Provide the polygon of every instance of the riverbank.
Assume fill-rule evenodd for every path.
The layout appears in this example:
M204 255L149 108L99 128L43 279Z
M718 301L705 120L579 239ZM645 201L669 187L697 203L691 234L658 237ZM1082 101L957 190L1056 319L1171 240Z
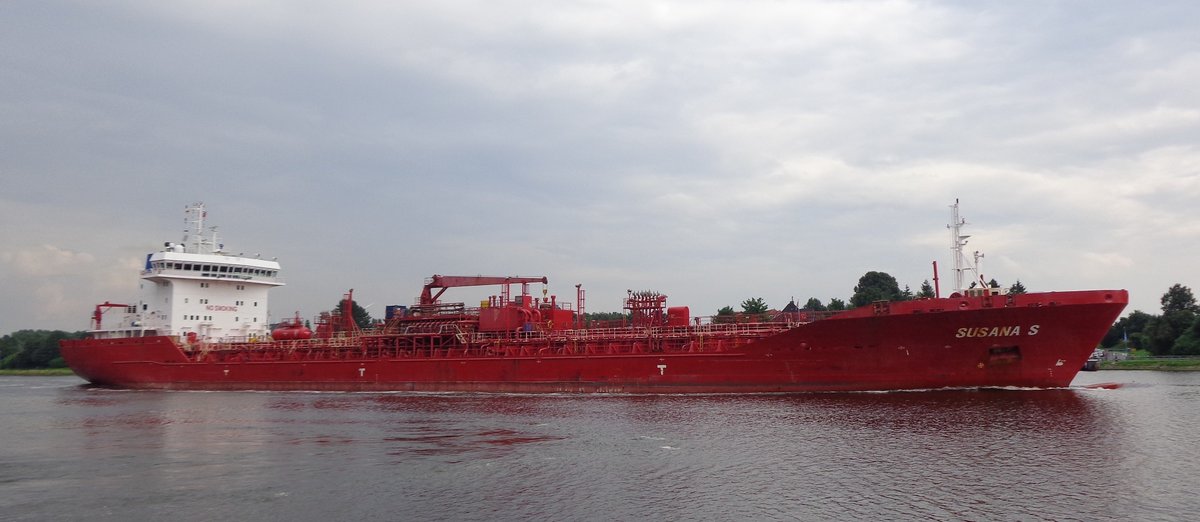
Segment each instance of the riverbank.
M1159 358L1137 358L1118 361L1107 361L1100 364L1099 369L1104 370L1146 370L1169 371L1200 371L1200 358L1161 359Z
M75 374L70 368L45 368L43 369L0 369L0 376L68 376Z

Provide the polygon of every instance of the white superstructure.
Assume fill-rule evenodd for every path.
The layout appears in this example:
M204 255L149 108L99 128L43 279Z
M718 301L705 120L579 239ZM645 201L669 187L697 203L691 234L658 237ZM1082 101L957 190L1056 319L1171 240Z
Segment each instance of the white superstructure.
M216 227L205 228L206 211L203 203L194 203L186 208L184 237L181 243L166 242L162 250L147 255L141 275L139 302L126 306L122 317L109 325L109 319L100 320L103 310L98 308L92 331L95 337L132 337L152 335L175 335L187 340L227 341L269 339L268 290L284 284L279 276L280 266L277 261L226 253L218 240Z

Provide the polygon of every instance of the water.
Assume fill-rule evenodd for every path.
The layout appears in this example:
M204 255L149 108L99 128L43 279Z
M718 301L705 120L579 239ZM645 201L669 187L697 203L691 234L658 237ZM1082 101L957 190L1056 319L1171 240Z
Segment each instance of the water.
M0 519L7 520L581 520L1196 520L1200 508L1194 488L1200 465L1200 373L1110 372L1083 373L1069 390L1002 390L738 396L536 395L115 391L84 387L76 377L0 377ZM1118 390L1082 389L1080 385L1111 381L1127 383Z

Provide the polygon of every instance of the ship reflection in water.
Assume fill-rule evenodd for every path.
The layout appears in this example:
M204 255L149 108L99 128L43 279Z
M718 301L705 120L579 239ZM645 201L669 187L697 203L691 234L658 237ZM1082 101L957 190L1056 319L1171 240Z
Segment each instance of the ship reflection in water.
M0 491L6 514L16 519L99 520L164 519L408 520L627 519L1071 519L1102 520L1169 519L1200 511L1200 503L1190 491L1200 413L1192 406L1200 395L1200 375L1100 372L1081 376L1076 385L1124 378L1128 382L1118 389L988 390L777 395L570 395L283 393L118 391L86 388L73 379L0 378L10 408L0 432L7 445Z

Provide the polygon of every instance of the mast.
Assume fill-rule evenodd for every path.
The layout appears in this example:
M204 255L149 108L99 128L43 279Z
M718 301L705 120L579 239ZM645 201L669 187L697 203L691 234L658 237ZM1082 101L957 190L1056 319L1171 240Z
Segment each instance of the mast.
M206 254L221 253L222 247L218 242L217 227L213 226L209 227L210 237L204 237L205 230L204 223L207 214L204 202L196 202L185 208L185 226L182 246L187 253Z
M959 201L956 197L955 203L951 207L951 222L947 227L951 232L955 284L954 291L961 293L964 289L965 272L975 272L973 280L978 278L978 262L984 255L977 251L973 253L975 264L970 263L964 255L963 250L970 235L962 235L962 227L968 224L959 214Z

